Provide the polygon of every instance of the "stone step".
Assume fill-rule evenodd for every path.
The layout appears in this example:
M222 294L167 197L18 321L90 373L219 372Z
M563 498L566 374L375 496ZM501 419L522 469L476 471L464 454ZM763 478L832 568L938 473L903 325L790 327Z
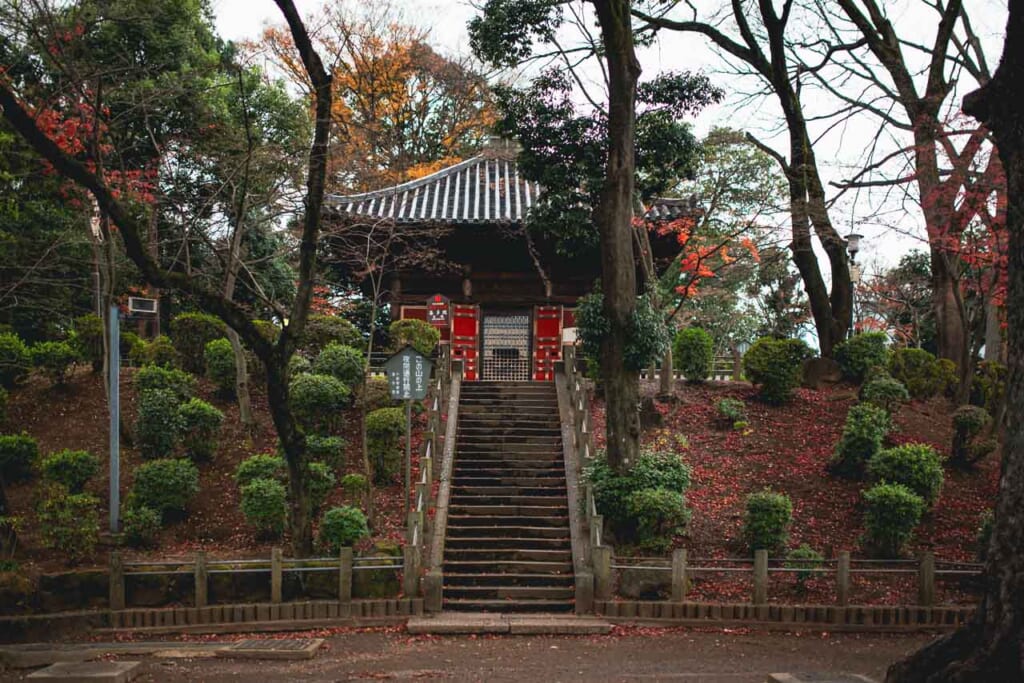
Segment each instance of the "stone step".
M467 493L452 493L450 507L515 507L519 508L528 507L538 507L567 509L566 497L562 491L555 495L519 495L515 494L503 495L475 495Z
M560 430L539 431L535 432L510 430L506 433L500 433L493 430L465 430L460 428L457 433L457 441L458 445L489 444L507 445L511 444L542 445L550 449L557 447L561 442L561 435Z
M567 507L562 514L540 514L520 515L516 514L492 515L461 514L453 510L448 516L448 527L470 527L485 526L485 527L506 525L513 526L517 525L533 527L560 528L568 529Z
M446 535L446 542L452 539L468 537L487 538L508 537L524 539L541 538L569 538L568 528L560 527L526 526L453 526L449 524Z
M456 445L456 453L460 455L467 453L498 453L506 455L529 455L536 456L561 457L561 450L560 443L550 444L526 443L522 442L510 443L496 442L492 443L478 442L465 442L459 441Z
M482 397L468 398L462 397L460 401L460 416L464 408L485 408L492 409L499 408L506 409L510 408L523 409L529 409L533 412L552 411L557 415L558 409L557 399L540 397L521 398L513 400L496 397Z
M450 573L479 573L488 574L499 573L510 574L546 574L572 576L573 567L571 561L519 560L502 560L498 561L490 559L484 560L476 559L466 560L444 559L442 572L446 575Z
M445 563L449 562L486 560L495 562L510 561L528 561L563 562L571 564L571 551L567 549L529 549L525 548L513 549L452 549L446 548L444 556Z
M450 508L452 514L457 515L503 517L511 516L524 517L563 517L567 518L567 504L557 505L529 505L495 504L486 505L480 504L464 504L452 501Z
M561 428L556 424L552 426L531 426L527 427L506 425L500 426L469 424L461 420L457 430L460 438L464 437L489 436L495 437L526 436L561 437Z
M445 573L443 577L443 585L472 586L553 586L570 587L574 586L574 578L573 574L524 573Z
M466 586L455 584L450 586L446 584L443 589L443 595L445 599L502 600L538 599L547 600L560 600L571 601L574 597L574 588L561 586L516 586L512 585L502 586Z
M566 496L566 488L564 482L550 486L493 486L474 484L467 484L456 481L452 491L457 495L474 496L522 496L539 497L543 496L562 497Z
M564 481L564 468L562 462L551 462L545 466L521 462L505 463L489 459L487 460L456 460L454 469L456 477L465 476L471 476L483 478L503 478L507 477L518 478L549 478L556 477Z
M551 487L558 488L564 491L566 486L564 477L551 475L547 476L508 476L504 474L498 474L481 476L473 468L454 472L453 484L456 487L527 487Z
M537 538L522 538L510 536L493 538L487 538L463 536L445 538L445 549L498 549L502 550L531 549L571 550L571 543L569 537Z
M443 609L452 611L528 613L556 612L563 613L572 612L574 608L574 602L538 599L534 600L523 599L517 600L482 600L460 599L445 599L443 603Z

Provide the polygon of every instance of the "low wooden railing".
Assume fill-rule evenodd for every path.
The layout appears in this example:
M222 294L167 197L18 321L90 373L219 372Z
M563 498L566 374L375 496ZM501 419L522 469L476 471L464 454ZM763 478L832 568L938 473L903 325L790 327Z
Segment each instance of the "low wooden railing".
M732 381L739 381L743 380L742 355L737 354L720 354L714 356L709 379L713 381L727 382ZM640 379L645 380L659 380L661 375L660 367L640 370ZM673 379L681 381L685 379L682 373L673 369Z

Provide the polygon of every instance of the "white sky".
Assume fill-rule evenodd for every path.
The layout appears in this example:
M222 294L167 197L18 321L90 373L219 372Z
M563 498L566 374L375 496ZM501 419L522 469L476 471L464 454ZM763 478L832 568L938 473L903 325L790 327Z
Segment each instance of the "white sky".
M469 54L466 23L477 13L465 0L390 0L407 22L430 29L433 45L446 53ZM864 248L858 260L862 263L892 264L909 248L923 246L913 238L900 237L874 219L861 217L872 212L873 202L863 195L855 201L848 201L831 212L836 228L843 234L853 229L866 235ZM723 68L721 61L701 37L663 32L664 40L639 54L645 75L652 75L663 70L704 70L711 72ZM738 107L727 99L726 103L704 112L696 122L697 132L702 133L717 124L753 131L764 140L772 142L780 151L785 150L774 99L766 99L756 106ZM864 149L877 134L877 122L861 121L832 132L815 147L826 182L847 177ZM280 13L272 0L213 0L217 28L224 39L239 40L256 37L267 22L281 23ZM1005 26L1006 0L965 0L976 30L989 45L988 57L994 70ZM930 42L935 29L934 12L912 7L892 13L898 33L906 33L908 26L920 26L923 32L918 38L924 43ZM324 4L324 0L295 0L300 11L306 16ZM743 88L732 76L712 74L715 82L729 90ZM920 218L912 213L901 219L901 229L913 232ZM811 112L815 104L814 98L806 98L805 107ZM697 0L699 4L714 7L719 6L710 0ZM900 4L885 0L887 8Z

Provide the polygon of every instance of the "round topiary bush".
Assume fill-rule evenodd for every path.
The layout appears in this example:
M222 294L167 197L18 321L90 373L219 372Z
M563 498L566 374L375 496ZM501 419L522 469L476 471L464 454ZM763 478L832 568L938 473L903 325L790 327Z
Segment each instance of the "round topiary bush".
M298 346L307 355L314 357L331 342L360 349L365 343L362 334L352 323L341 317L319 314L314 314L309 317Z
M79 356L90 362L93 372L98 372L102 369L104 361L104 324L102 319L94 314L87 314L74 319L74 336L75 346Z
M67 342L61 341L47 341L34 344L29 351L34 366L44 372L50 378L52 385L62 385L66 383L68 375L79 357L75 348Z
M178 351L173 344L170 338L164 335L160 335L149 342L138 340L143 345L138 348L132 346L131 355L133 359L138 358L141 365L152 365L167 368L174 368L181 365L181 358Z
M190 460L183 458L175 459L159 459L144 463L134 470L134 482L131 493L134 506L148 507L160 513L163 519L169 514L184 513L189 502L199 491L199 473L196 467Z
M794 570L797 588L802 591L806 589L806 582L821 572L824 567L825 561L824 556L809 545L805 543L795 549L791 550L787 553L785 567Z
M166 457L172 453L180 439L183 426L179 410L181 403L179 397L168 389L148 389L141 392L138 397L138 411L135 424L135 441L143 457L151 459Z
M312 371L312 364L306 357L296 354L289 360L288 371L290 377L294 378L303 374L310 374Z
M743 357L744 374L751 382L759 387L759 397L767 403L778 404L787 402L800 382L801 363L813 355L807 345L797 339L778 339L763 337L755 342Z
M673 363L688 381L698 383L706 381L710 375L714 356L712 336L701 328L692 327L679 330L673 344Z
M312 370L313 374L333 376L349 387L357 387L363 382L366 365L363 353L358 349L331 342L321 351L312 364Z
M374 480L379 484L389 483L400 471L403 459L402 441L405 431L405 416L402 408L383 408L370 412L366 417L366 426L368 453L374 473Z
M41 475L45 480L61 485L73 494L81 493L88 481L97 475L100 470L99 458L87 451L67 449L50 454L41 461L39 467Z
M912 348L902 348L894 351L891 358L890 367L890 372L893 377L903 383L912 397L920 400L927 399L945 392L948 380L942 367L934 355L922 349Z
M858 383L863 382L869 369L875 366L886 366L889 360L888 337L884 332L868 332L858 334L836 346L834 350L834 358L839 364L845 378Z
M995 361L980 361L977 366L975 374L972 380L970 396L970 404L983 407L991 414L998 412L998 408L1005 398L1008 369L1006 365Z
M341 480L339 484L346 496L350 498L354 498L369 491L369 483L367 479L363 474L351 473L345 475Z
M189 456L196 460L209 461L217 450L217 436L224 419L224 414L213 406L208 403L197 398L193 398L180 406L178 412L185 449Z
M334 468L339 468L344 464L345 456L346 441L342 437L334 436L310 435L306 439L306 452L310 460L320 462Z
M870 479L874 482L879 482L903 485L918 495L930 506L937 502L944 480L941 457L933 447L925 444L907 444L893 448L881 450L872 457L868 463L867 470Z
M204 370L204 353L206 345L211 341L225 337L227 332L227 327L224 322L215 316L203 313L183 313L172 318L170 328L174 346L180 356L182 367L194 374L202 374Z
M785 545L792 520L792 502L788 496L766 489L763 491L751 494L747 497L744 530L744 536L751 550L766 549L770 551L779 549Z
M391 340L391 349L397 351L407 345L411 346L420 353L427 356L432 354L440 340L440 330L423 320L411 319L393 321L389 327L389 336Z
M156 545L157 538L162 526L161 515L156 511L146 506L132 506L125 509L121 517L123 533L126 541L130 546L138 548L150 548Z
M637 541L641 548L658 552L665 552L671 545L673 537L683 532L689 522L691 513L686 504L684 495L678 491L660 488L638 490L630 494L626 500L627 508L626 512L636 523L638 534Z
M392 399L390 395L390 389L386 379L378 377L369 377L365 382L361 388L358 401L359 406L368 412L382 408L389 407L398 407L400 402Z
M349 506L330 508L322 515L319 532L320 543L328 553L337 554L342 547L349 547L359 540L370 535L366 518L362 511L357 508Z
M44 492L37 507L37 519L44 547L58 551L68 564L76 564L92 554L99 539L98 499L88 494L69 494L62 486L52 486Z
M890 414L894 413L900 405L909 401L910 396L905 386L897 380L888 376L883 376L866 381L862 387L860 394L861 400L881 408Z
M284 482L288 475L286 461L280 456L269 454L256 454L242 461L236 470L235 479L237 485L241 487L256 479L274 479Z
M9 333L0 333L0 385L7 389L12 388L24 380L28 375L32 364L28 349L22 340L15 334Z
M349 387L336 378L327 375L301 374L293 378L289 386L289 401L295 418L307 432L322 433L332 433L340 427L342 411L347 407L351 394Z
M830 469L837 475L856 478L861 476L867 463L880 449L883 441L891 427L891 417L884 409L869 403L861 403L852 407L848 413L842 435L830 463Z
M992 421L991 415L982 407L970 405L960 406L954 413L952 420L954 434L951 452L951 462L958 467L970 467L993 450L988 448L984 441L978 442L977 437L991 425Z
M179 401L187 401L193 394L195 390L195 381L192 376L181 370L154 365L145 365L135 372L133 383L138 394L151 390L161 390L168 391L175 395Z
M235 354L230 341L226 338L219 338L207 343L204 350L204 361L206 369L206 375L216 386L219 394L226 397L233 396L235 391L236 373Z
M255 528L259 536L269 538L278 538L283 532L287 522L287 491L282 483L274 479L254 479L241 487L241 509L247 523Z
M309 496L311 508L314 514L321 508L336 485L336 479L330 467L321 462L310 462L308 466L308 473L306 481L306 486Z
M911 490L901 484L877 484L863 494L866 505L865 522L865 542L869 550L882 557L890 558L898 557L903 546L908 541L919 522L925 510L925 501Z
M25 480L31 476L33 468L39 457L37 441L26 433L18 434L0 435L0 475L7 483L11 483Z

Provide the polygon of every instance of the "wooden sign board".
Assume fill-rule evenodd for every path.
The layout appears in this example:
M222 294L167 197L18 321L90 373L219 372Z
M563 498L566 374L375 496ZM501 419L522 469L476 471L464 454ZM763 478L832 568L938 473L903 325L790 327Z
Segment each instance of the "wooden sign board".
M410 346L407 346L389 358L384 364L384 368L387 374L391 398L397 400L419 400L426 397L429 386L429 381L432 369L432 362Z
M435 294L427 301L427 314L426 319L429 324L439 328L448 328L450 321L450 311L449 300L441 294Z

